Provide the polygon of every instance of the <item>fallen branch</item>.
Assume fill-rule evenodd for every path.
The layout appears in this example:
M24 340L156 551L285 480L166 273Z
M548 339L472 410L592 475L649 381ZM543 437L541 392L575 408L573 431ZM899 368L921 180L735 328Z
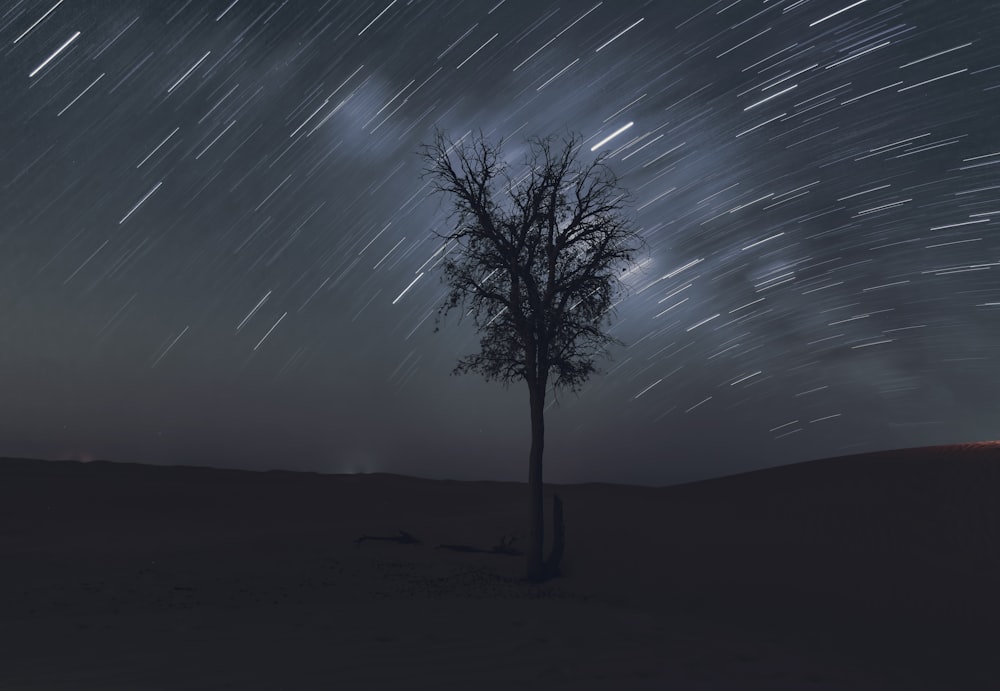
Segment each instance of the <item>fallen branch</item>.
M502 535L497 545L494 545L491 551L494 553L505 554L513 556L522 555L521 551L512 546L517 537L512 536L508 539Z
M484 549L470 545L458 544L438 544L435 549L447 549L458 552L468 553L501 554L511 556L516 556L522 553L512 546L516 538L512 536L509 539L502 535L499 542L490 549Z

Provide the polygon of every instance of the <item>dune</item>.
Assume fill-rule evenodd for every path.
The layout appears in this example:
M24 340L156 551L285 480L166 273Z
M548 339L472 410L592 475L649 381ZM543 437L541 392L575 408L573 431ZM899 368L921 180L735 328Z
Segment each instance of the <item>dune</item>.
M490 550L500 543L515 548L525 542L526 487L519 483L438 481L388 474L346 475L6 459L0 461L0 690L103 689L1000 689L996 655L1000 617L1000 444L983 443L866 454L797 464L683 485L659 488L606 484L548 485L564 500L567 531L563 576L543 584L525 583L522 558Z

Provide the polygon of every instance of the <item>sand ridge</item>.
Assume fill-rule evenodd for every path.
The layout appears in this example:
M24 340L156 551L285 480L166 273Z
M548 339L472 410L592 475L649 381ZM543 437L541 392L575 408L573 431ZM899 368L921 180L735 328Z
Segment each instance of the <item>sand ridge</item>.
M999 455L993 444L889 452L814 462L667 488L593 484L551 486L565 501L567 526L565 576L544 584L525 583L521 558L502 554L453 552L436 545L465 544L488 548L503 537L524 540L525 487L519 483L438 481L383 474L349 476L93 463L0 460L0 650L0 689L331 688L617 688L789 689L922 688L991 688L994 671L988 662L1000 606L993 587L999 566L993 552ZM391 536L402 530L420 539L418 544L356 540L360 535Z

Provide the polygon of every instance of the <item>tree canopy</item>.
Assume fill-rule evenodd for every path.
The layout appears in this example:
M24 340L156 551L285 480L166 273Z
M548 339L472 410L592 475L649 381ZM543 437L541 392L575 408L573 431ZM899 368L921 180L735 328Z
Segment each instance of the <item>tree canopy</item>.
M446 243L441 267L448 294L438 313L439 321L454 309L471 318L480 336L480 351L460 359L455 372L478 372L487 379L507 383L524 378L530 385L577 390L596 369L595 362L615 340L603 330L624 287L619 277L631 267L642 243L625 211L630 198L601 154L586 162L581 158L582 138L577 134L528 140L528 153L519 169L504 160L503 141L491 143L481 134L452 142L440 131L422 153L434 189L452 199L452 230L439 234Z

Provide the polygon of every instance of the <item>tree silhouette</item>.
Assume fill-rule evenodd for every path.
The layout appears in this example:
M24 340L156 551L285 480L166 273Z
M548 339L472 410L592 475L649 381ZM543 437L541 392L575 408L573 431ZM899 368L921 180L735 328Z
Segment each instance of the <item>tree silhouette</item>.
M436 264L449 291L438 311L438 326L451 310L460 309L459 320L470 316L480 337L480 351L460 359L453 373L475 372L506 385L524 379L529 389L531 430L529 465L529 527L526 570L528 580L540 581L557 574L562 550L561 502L556 502L556 539L549 562L543 560L544 517L543 488L544 409L547 392L566 388L575 393L595 370L595 359L606 354L608 345L619 342L603 331L624 288L620 276L630 268L642 243L625 211L630 198L600 154L589 162L581 161L582 138L578 135L531 139L523 166L515 170L503 157L503 140L491 144L482 133L451 141L440 130L421 152L433 190L452 199L452 231L437 234L444 242L442 259Z

